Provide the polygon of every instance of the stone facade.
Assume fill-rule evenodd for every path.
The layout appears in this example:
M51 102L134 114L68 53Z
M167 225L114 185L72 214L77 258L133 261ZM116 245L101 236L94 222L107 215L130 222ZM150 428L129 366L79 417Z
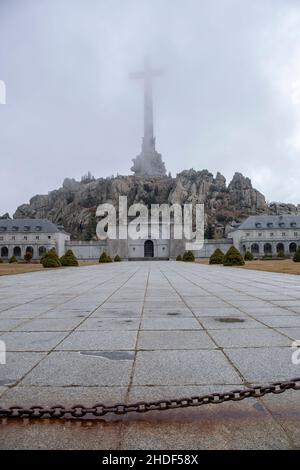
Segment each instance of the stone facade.
M31 252L34 260L40 259L46 251L55 248L59 256L63 255L66 248L66 244L70 239L70 235L64 231L63 227L55 224L45 219L18 219L16 220L0 219L0 256L2 260L9 260L13 255L18 259L23 259L26 252Z
M261 257L270 255L274 256L279 252L283 252L287 255L293 255L300 245L300 215L286 215L272 216L262 215L260 216L251 216L248 218L234 230L228 233L228 237L232 238L235 247L242 253L246 251L252 252L255 257Z

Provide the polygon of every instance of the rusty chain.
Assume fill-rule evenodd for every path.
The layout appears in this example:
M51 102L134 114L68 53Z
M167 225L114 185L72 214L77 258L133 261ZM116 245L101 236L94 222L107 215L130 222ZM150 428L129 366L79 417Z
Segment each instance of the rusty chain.
M266 385L260 385L244 389L238 389L227 392L222 392L184 398L165 400L152 401L148 402L144 401L131 404L123 404L119 403L109 406L99 403L91 407L78 404L68 408L61 405L57 405L49 407L37 406L26 407L18 406L11 406L7 408L0 407L0 417L14 417L41 418L45 417L52 418L59 418L68 417L81 418L90 415L96 417L100 417L110 413L118 415L123 415L132 412L142 413L150 411L160 411L172 409L192 407L210 404L218 404L231 401L240 401L250 397L259 398L267 394L280 394L290 389L295 390L300 390L300 378L296 378L287 381L277 382Z

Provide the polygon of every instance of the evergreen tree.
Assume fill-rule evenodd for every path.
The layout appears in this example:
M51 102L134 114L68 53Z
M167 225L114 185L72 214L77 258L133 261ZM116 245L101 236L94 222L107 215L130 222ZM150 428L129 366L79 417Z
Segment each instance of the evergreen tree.
M246 263L245 262L242 256L238 250L233 246L231 246L227 252L224 257L223 264L225 266L243 265Z

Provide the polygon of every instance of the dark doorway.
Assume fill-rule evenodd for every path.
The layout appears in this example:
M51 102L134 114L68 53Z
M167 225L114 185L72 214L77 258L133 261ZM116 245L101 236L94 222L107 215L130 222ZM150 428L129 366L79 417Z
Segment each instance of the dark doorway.
M15 246L17 247L14 247L13 253L15 257L21 257L21 248L19 246Z
M42 246L40 246L39 249L39 257L41 257L46 254L46 247Z
M8 257L8 248L5 246L1 248L1 257L6 258Z
M147 258L153 258L154 256L154 246L153 241L149 240L147 240L144 245L144 257Z

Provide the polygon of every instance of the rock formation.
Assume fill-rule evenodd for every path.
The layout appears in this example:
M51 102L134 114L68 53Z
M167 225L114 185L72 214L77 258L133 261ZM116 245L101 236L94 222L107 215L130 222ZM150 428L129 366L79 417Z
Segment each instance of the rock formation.
M167 203L201 203L205 204L206 227L211 227L211 237L216 228L220 237L224 234L228 224L239 222L251 214L274 212L274 206L268 207L264 197L260 192L253 188L250 179L237 172L227 187L225 177L218 172L215 176L207 170L197 171L191 169L182 171L174 178L166 176L162 177L148 176L121 176L95 179L89 182L84 181L80 182L69 178L65 179L61 188L50 192L46 195L37 195L32 198L29 203L19 206L15 213L13 218L47 218L56 223L64 225L74 239L92 239L95 235L96 218L95 213L98 205L105 202L112 202L117 208L119 195L124 195L128 197L128 205L138 202L142 202L148 205Z

